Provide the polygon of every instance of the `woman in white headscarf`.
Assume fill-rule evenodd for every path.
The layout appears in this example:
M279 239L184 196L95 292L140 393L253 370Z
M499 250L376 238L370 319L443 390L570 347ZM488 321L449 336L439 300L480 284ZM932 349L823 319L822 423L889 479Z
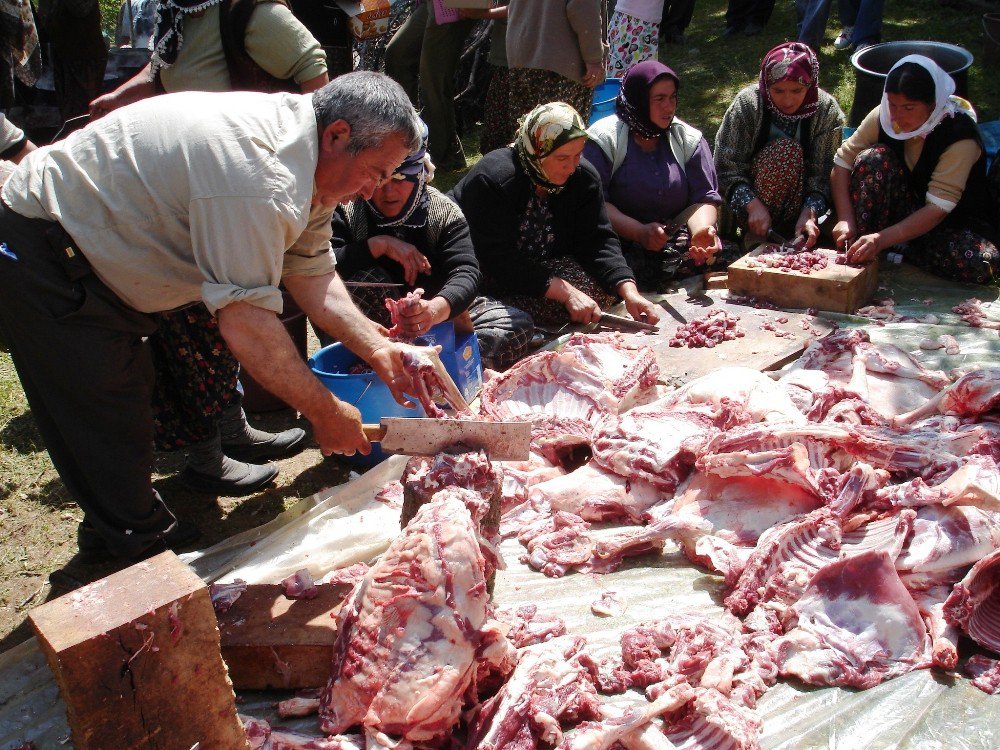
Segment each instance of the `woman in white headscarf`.
M936 63L924 56L910 55L900 60L888 73L880 106L868 114L855 133L838 149L831 177L831 187L838 220L833 232L835 241L846 250L848 262L865 264L890 247L904 248L906 260L943 277L977 283L995 283L1000 275L996 210L990 206L982 141L971 104L954 95L955 83Z

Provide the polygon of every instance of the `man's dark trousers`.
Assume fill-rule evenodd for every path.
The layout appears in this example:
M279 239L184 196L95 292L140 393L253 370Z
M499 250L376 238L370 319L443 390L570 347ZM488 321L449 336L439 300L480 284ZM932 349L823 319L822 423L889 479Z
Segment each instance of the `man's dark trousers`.
M174 525L175 519L151 485L153 431L150 401L154 376L148 347L142 339L157 329L151 318L128 307L99 280L67 234L56 223L25 218L0 203L0 238L10 254L0 254L0 335L7 344L35 419L57 472L84 513L86 522L104 539L111 553L124 557L138 556Z

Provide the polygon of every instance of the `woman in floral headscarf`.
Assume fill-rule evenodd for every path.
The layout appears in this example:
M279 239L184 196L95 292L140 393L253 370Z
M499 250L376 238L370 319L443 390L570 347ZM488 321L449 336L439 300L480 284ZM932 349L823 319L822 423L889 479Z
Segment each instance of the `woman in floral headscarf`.
M561 325L569 320L579 323L596 322L603 308L623 299L630 315L653 322L659 319L654 306L640 295L607 216L599 176L592 166L580 160L587 134L579 114L567 104L559 102L537 106L522 119L513 147L502 148L485 155L453 189L451 194L466 215L485 282L484 292L528 312L539 326Z
M625 75L616 105L616 113L598 121L588 129L589 139L583 155L600 173L610 220L622 243L625 256L635 273L641 289L656 291L662 282L678 277L691 275L735 260L739 253L733 242L725 254L716 230L720 197L712 154L701 132L675 116L680 81L674 71L658 61L650 60L632 66Z
M725 223L743 228L745 245L760 242L771 228L787 237L805 236L808 247L812 247L820 234L816 219L826 213L829 207L829 176L834 154L840 142L845 116L836 101L819 87L819 64L815 53L805 44L790 42L776 46L763 57L758 82L744 88L736 97L724 116L715 140L715 160L721 193L726 202Z
M985 153L971 104L954 95L955 83L932 59L913 54L898 61L888 74L882 100L837 152L831 182L838 221L833 231L836 242L846 249L848 261L862 263L875 258L881 250L906 245L905 259L936 274L958 280L983 284L996 282L1000 276L996 204L991 205L985 166Z

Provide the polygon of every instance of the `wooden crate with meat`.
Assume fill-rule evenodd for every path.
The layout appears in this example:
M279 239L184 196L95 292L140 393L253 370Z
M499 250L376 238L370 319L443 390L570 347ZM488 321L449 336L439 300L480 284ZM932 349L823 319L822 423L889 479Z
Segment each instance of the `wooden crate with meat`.
M822 248L801 252L775 252L773 244L760 246L732 264L728 270L728 287L731 293L762 299L784 308L820 310L843 313L853 313L870 299L877 285L878 263L874 262L860 268L838 262L838 254L835 250Z

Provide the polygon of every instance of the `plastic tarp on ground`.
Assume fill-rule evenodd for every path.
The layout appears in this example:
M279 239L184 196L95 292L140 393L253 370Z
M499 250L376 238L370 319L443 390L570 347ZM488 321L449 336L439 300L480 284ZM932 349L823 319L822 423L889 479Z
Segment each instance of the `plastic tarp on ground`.
M802 688L782 681L763 696L757 708L764 719L760 745L767 750L994 750L1000 746L1000 701L974 688L964 677L921 669L864 692L833 688ZM310 498L261 527L232 538L202 552L181 556L207 582L240 578L252 582L276 582L298 569L307 568L318 578L331 569L373 559L386 548L398 530L398 513L372 499L373 493L385 483L399 477L406 459L394 456L358 479ZM534 603L542 612L562 616L571 632L584 634L604 649L614 648L621 629L686 610L721 613L721 578L696 567L669 545L662 555L648 555L628 561L616 572L608 575L574 574L552 580L518 562L524 548L515 540L507 540L500 548L508 567L497 575L495 599L500 607ZM991 319L1000 320L997 292L979 287L958 288L904 267L886 271L899 313L911 315L939 314L940 325L901 323L870 327L873 340L890 341L916 353L928 366L947 368L999 363L1000 341L997 331L969 329L949 309L972 295L984 300ZM40 750L70 747L64 705L34 639L0 655L0 750L12 750L28 739ZM964 352L951 357L919 350L919 341L930 334L951 333L959 339ZM589 608L605 589L617 592L628 604L623 616L599 619ZM240 711L269 718L276 694L241 694ZM303 731L315 731L315 717L286 723ZM864 324L865 320L837 315L842 324Z

